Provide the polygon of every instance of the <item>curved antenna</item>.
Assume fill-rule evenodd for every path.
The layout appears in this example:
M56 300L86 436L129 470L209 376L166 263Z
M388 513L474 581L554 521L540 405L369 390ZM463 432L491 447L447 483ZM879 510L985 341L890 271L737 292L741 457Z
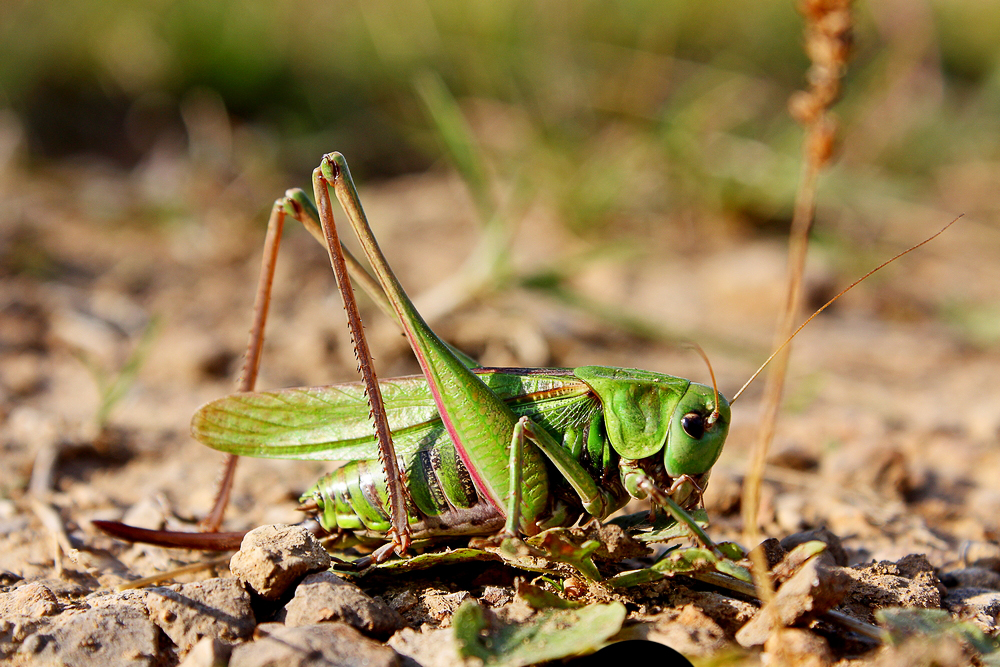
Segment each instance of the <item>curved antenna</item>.
M710 361L704 349L697 343L689 340L686 344L696 351L700 355L707 365L711 379L714 395L713 411L706 420L706 426L710 427L717 421L720 415L719 408L719 393L715 373Z
M730 400L730 404L734 403L746 389L770 363L780 351L786 347L797 334L817 316L842 296L872 275L903 256L917 249L931 241L940 235L961 218L965 215L961 214L933 235L888 259L852 283L818 309L807 319L780 345L774 351Z

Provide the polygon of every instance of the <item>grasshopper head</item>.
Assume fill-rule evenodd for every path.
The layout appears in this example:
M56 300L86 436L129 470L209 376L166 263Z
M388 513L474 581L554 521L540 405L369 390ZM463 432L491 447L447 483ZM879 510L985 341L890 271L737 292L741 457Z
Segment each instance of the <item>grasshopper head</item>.
M731 416L729 403L722 395L718 396L719 405L715 407L715 391L710 387L692 382L674 408L664 449L664 464L667 472L672 478L684 475L700 475L708 472L720 456L728 432Z
M635 461L658 459L662 450L664 471L673 479L683 475L697 476L708 472L719 457L728 432L731 416L729 404L720 394L718 410L713 388L681 378L647 371L590 366L574 369L574 373L592 388L599 397L603 407L608 438L614 450L623 458Z

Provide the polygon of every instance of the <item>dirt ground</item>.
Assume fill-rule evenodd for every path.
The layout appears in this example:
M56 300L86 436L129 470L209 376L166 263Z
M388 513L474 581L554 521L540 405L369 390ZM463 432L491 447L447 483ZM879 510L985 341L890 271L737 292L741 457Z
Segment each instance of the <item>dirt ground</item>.
M36 581L46 584L58 602L46 623L125 582L199 559L197 553L123 544L94 530L91 519L114 519L151 527L188 528L209 509L222 456L191 440L187 425L198 405L232 392L249 325L266 205L292 183L270 174L243 174L232 180L206 167L165 159L128 174L86 164L34 173L9 166L0 182L0 596ZM993 389L1000 384L996 289L1000 282L1000 232L970 215L934 242L863 285L808 327L795 343L789 385L764 489L762 529L777 538L823 526L840 538L852 567L923 553L934 570L926 575L942 596L937 605L995 634L999 582L1000 400ZM594 300L697 340L708 350L723 392L730 396L767 355L784 279L784 239L723 219L693 227L663 220L625 226L611 238L627 252L600 255L578 268L571 285ZM701 359L688 351L635 334L537 292L507 286L433 306L448 311L431 323L441 334L488 365L551 366L598 364L649 369L708 381ZM299 229L289 230L279 268L259 387L324 384L356 378L341 309L323 250ZM435 172L362 186L362 198L390 260L410 294L422 294L458 270L480 237L472 205L457 179ZM815 249L806 275L811 301L820 300L890 255L937 230L962 210L905 206L867 226L844 212L821 210L821 224L838 241ZM329 467L321 462L242 460L226 528L233 530L301 520L294 500ZM705 497L713 538L741 541L738 494L753 442L762 383L735 404L732 430ZM541 201L519 222L511 252L514 270L524 275L594 243L568 234ZM633 620L697 608L711 616L724 635L679 647L688 654L738 650L732 636L744 620L735 612L707 612L679 581L673 594L637 590L622 597ZM379 372L387 377L417 370L391 323L366 304L365 313ZM900 652L832 641L833 660L908 664ZM445 570L412 578L413 586L455 593L468 581ZM27 656L9 619L0 629L0 646L28 665ZM410 623L430 629L449 626L448 613ZM179 577L179 582L230 576L221 569ZM987 605L964 602L970 585L991 600ZM166 665L184 656L182 651L150 659ZM962 578L974 564L980 574L975 587ZM739 654L756 662L759 651Z

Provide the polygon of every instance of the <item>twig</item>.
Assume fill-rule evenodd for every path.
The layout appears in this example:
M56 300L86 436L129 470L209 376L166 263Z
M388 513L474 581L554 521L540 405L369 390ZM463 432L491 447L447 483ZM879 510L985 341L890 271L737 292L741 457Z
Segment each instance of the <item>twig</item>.
M231 557L229 554L219 557L175 568L167 571L131 581L117 586L115 590L119 591L142 588L151 585L157 584L163 581L176 578L177 575L192 573L211 568L221 564L228 563Z

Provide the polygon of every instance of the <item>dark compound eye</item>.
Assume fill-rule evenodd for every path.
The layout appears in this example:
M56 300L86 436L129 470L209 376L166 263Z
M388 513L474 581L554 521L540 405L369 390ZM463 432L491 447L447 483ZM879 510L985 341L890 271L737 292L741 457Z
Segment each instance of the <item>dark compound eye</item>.
M700 440L704 436L706 427L704 416L700 414L691 412L682 417L681 424L683 429L687 435L696 440Z

